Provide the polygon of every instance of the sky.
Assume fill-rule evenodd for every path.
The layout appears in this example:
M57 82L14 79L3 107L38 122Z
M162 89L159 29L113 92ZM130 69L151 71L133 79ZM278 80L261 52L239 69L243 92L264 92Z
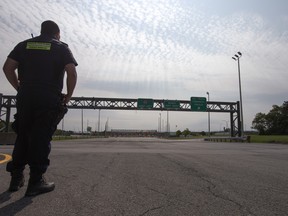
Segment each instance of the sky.
M35 0L0 0L0 40L1 44L0 61L2 66L9 53L18 42L28 39L32 34L39 35L41 23L46 20L53 20L59 25L61 32L61 40L68 44L77 62L78 82L73 96L119 98L144 98L182 100L190 100L190 97L207 97L207 91L211 101L235 102L240 100L238 68L237 63L231 57L239 51L243 54L240 60L244 129L250 130L253 119L258 112L268 113L274 104L281 105L287 100L288 63L286 54L288 49L288 1L284 0L148 0ZM159 129L160 114L163 128L167 123L167 112L143 111L124 111L100 110L100 130L107 121L110 129ZM168 116L171 131L188 129L192 131L207 131L207 113L169 111ZM69 110L62 126L66 130L81 131L81 110ZM211 113L211 130L220 130L228 124L230 114ZM85 110L83 115L85 126L91 126L93 130L98 130L99 110ZM15 90L10 86L3 73L0 73L0 93L7 95L16 95Z

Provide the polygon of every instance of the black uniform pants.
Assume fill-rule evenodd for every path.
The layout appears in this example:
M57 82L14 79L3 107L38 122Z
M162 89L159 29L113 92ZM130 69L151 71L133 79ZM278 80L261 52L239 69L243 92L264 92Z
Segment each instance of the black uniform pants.
M52 136L56 129L55 119L57 118L57 109L60 103L60 95L57 91L42 87L20 87L17 96L17 105L16 124L17 136L12 156L12 166L17 170L24 170L26 163L30 166L31 173L44 174L49 166L50 161L48 157L51 149L50 141L52 140Z

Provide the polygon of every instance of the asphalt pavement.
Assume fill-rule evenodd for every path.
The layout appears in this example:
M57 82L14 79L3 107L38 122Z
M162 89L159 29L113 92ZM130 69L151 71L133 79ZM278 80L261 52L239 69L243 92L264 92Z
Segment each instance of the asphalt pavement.
M26 182L24 187L13 193L7 192L10 176L5 170L7 155L11 155L13 146L0 145L0 216L18 215L23 216L64 216L85 216L159 216L215 216L257 216L288 215L288 145L274 144L230 143L221 143L205 142L201 140L171 140L151 138L100 138L78 140L56 141L52 143L51 164L45 176L48 181L54 181L56 185L55 191L34 197L24 197L29 175L28 166L25 171Z

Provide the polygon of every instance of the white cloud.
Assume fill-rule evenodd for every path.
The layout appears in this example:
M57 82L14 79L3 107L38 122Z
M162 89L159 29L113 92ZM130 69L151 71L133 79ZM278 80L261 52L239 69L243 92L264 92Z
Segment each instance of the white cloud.
M287 66L286 55L288 37L287 31L279 33L279 29L266 22L266 18L262 15L243 11L236 11L224 16L217 14L208 14L195 4L185 4L186 1L166 0L133 1L129 0L117 1L113 0L91 1L37 1L19 0L16 5L15 1L2 0L0 4L0 44L5 44L1 50L0 61L4 62L5 58L16 43L29 37L31 33L38 34L41 22L46 19L53 19L60 25L62 40L68 43L78 62L79 84L75 92L76 96L141 97L146 95L150 97L181 99L188 99L192 96L204 96L208 90L214 100L231 101L238 100L238 83L237 64L231 59L232 55L238 51L243 53L241 60L241 71L243 86L243 96L246 102L245 109L249 118L245 122L251 122L251 118L257 111L253 103L261 95L273 95L274 100L262 98L261 108L268 110L272 103L282 103L288 77L286 70ZM14 93L1 73L0 78L1 91L6 94ZM281 17L284 24L288 15Z

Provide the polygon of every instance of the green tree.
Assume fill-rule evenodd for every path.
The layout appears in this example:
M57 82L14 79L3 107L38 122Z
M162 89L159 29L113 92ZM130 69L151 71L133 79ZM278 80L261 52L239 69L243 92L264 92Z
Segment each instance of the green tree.
M176 132L176 136L179 137L180 137L181 133L182 134L180 130L177 130Z
M280 133L280 134L287 135L288 135L288 101L285 101L281 107L280 106L281 110L281 118L279 118L278 125L278 129Z
M288 133L288 102L286 101L285 101L282 106L274 105L272 107L268 114L261 113L257 113L253 121L252 122L252 128L257 129L260 135L266 134L269 135L287 135Z
M185 137L186 137L191 134L191 133L187 127L182 133Z
M204 132L203 130L201 133L201 136L205 136L206 134L205 130Z
M280 129L281 131L280 121L281 123L282 114L281 107L277 106L278 105L273 105L271 110L270 111L266 116L266 120L268 125L268 128L267 133L270 134L281 134Z
M261 113L257 113L253 121L252 122L252 128L257 130L258 131L260 135L265 135L267 132L268 127L267 125L266 114L259 112Z

